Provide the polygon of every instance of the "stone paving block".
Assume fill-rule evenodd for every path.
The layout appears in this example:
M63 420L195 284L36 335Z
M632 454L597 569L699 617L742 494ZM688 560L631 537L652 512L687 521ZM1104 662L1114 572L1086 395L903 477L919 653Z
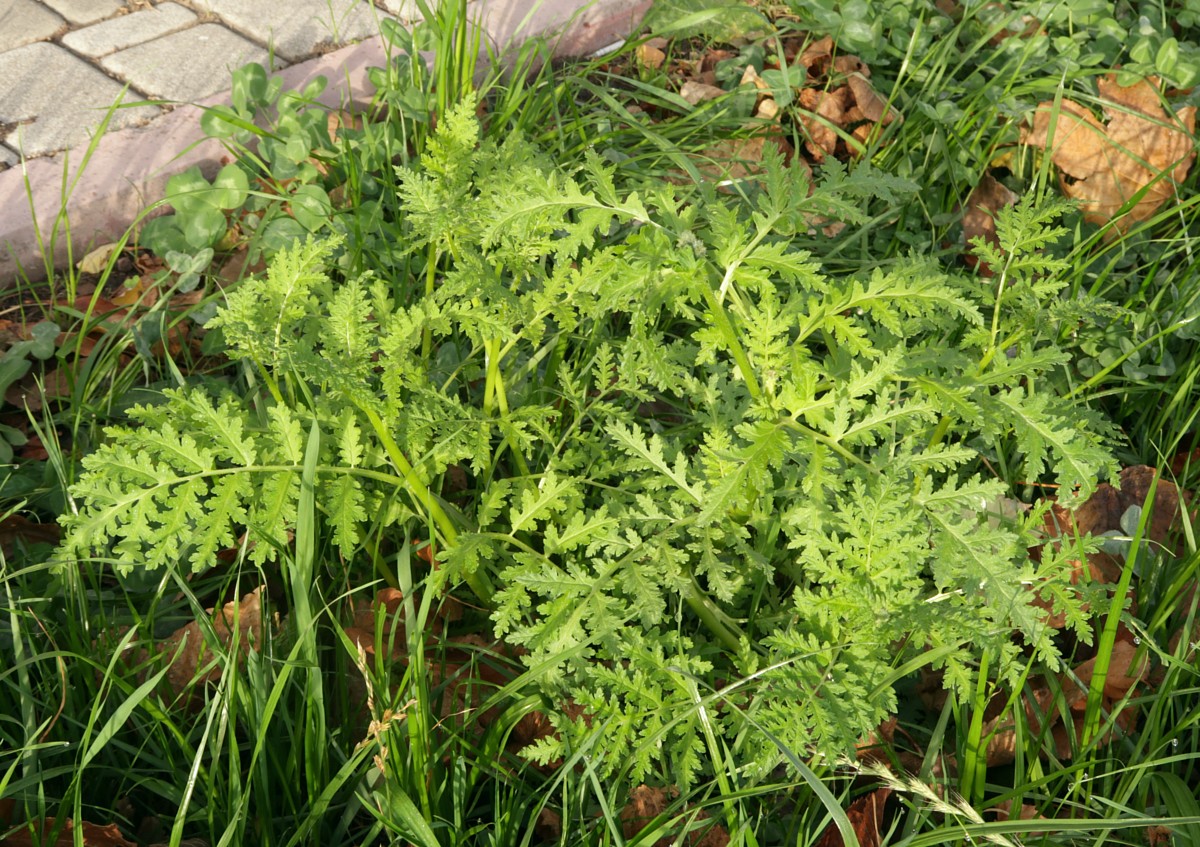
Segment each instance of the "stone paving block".
M91 133L103 119L105 112L122 94L122 86L62 47L47 43L34 43L0 54L0 79L5 83L0 88L0 124L21 124L7 133L0 129L0 141L30 157L88 143ZM160 109L150 106L114 110L109 125L109 131L142 123L160 114ZM125 93L128 100L141 99L137 93Z
M227 89L231 86L231 72L249 62L267 63L269 57L266 50L217 24L210 23L196 26L113 53L100 60L105 68L153 97L179 101L193 101Z
M113 18L66 34L62 39L63 45L79 53L96 58L102 57L116 51L158 38L192 24L198 19L191 11L175 3L168 2L146 10Z
M3 145L0 145L0 169L16 165L19 161L19 157L16 152Z
M53 12L33 0L0 0L0 51L5 51L51 37L65 25L65 21Z
M383 14L367 0L192 0L193 8L215 14L235 29L271 48L290 63L317 53L320 47L345 44L379 33L378 19Z
M42 0L45 4L51 7L74 25L85 25L111 16L121 9L124 4L123 0Z

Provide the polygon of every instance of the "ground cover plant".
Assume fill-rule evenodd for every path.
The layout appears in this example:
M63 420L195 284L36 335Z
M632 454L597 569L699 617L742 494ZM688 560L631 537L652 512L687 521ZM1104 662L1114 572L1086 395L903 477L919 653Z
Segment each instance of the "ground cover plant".
M957 841L1188 844L1199 830L1196 548L1189 512L1196 441L1194 110L1197 43L1186 6L660 3L648 14L646 35L607 57L560 67L535 43L476 90L466 4L444 4L415 32L387 30L398 56L375 74L380 112L328 114L252 65L235 73L233 107L208 113L204 130L226 139L235 160L217 175L182 174L167 189L171 211L66 273L10 327L4 441L14 453L5 495L0 747L0 818L7 843L865 844ZM407 56L436 46L432 70Z

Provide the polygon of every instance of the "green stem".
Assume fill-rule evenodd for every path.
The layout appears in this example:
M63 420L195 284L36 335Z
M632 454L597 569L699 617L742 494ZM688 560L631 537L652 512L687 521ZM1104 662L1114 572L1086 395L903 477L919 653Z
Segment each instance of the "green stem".
M986 757L981 745L983 721L988 699L987 694L989 658L989 650L985 649L981 655L972 714L965 746L960 788L962 796L970 802L974 802L982 798L983 781L986 777Z
M429 244L426 268L425 293L426 298L430 299L434 294L438 256L434 244ZM422 359L426 371L429 371L432 345L431 329L427 326L422 329Z
M982 375L994 357L998 350L1002 349L998 343L999 325L1003 296L1007 283L1007 277L1015 254L1010 253L1003 269L998 277L991 326L989 347L980 362L978 369L978 374Z
M704 285L702 290L714 322L725 341L751 396L755 400L761 399L762 391L756 379L749 359L738 339L737 335L725 309L710 286Z
M723 646L734 654L738 654L742 648L742 639L744 635L735 625L732 629L723 622L719 613L708 596L693 583L689 589L685 590L683 596L685 601L709 631L721 642Z
M445 543L452 546L457 539L457 530L453 522L441 506L424 481L408 461L376 412L364 404L356 403L359 409L366 415L392 462L403 478L408 491L429 514L441 532ZM467 573L464 577L469 586L483 604L490 605L492 592L479 573Z
M783 425L815 440L831 449L843 458L869 472L878 475L881 471L856 455L836 440L825 434L811 428L790 417L785 417L779 422Z

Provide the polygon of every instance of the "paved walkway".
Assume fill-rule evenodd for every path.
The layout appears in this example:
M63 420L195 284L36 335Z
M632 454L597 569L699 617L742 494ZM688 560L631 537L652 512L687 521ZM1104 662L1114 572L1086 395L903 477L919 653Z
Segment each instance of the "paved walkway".
M415 0L0 0L0 291L10 285L17 271L36 277L42 244L50 241L48 228L66 211L77 252L93 242L117 237L149 201L158 198L168 176L195 164L214 171L224 150L201 137L196 107L227 102L231 71L252 60L282 73L286 87L297 88L320 73L331 83L322 99L330 105L369 102L368 68L386 65L388 50L378 35L383 17L410 24L420 18ZM559 52L579 55L599 49L630 33L649 0L473 0L472 7L493 46L501 48L532 36L560 32ZM66 176L72 199L63 205L64 174L83 159L83 151L112 104L121 98L131 106L112 111L109 127L86 168ZM56 246L56 262L65 256L65 235Z
M407 0L309 0L0 0L0 137L0 163L15 164L21 153L33 158L85 143L107 108L129 87L124 100L196 101L228 88L230 71L248 61L274 65L275 71L328 50L378 33L380 17L395 17L407 23L419 18L415 2ZM165 107L147 105L116 111L109 126L114 129L142 124L163 114Z

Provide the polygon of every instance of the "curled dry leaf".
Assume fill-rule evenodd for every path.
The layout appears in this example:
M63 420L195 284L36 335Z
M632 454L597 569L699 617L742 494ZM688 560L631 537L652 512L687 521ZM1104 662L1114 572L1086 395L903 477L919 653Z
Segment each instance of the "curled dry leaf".
M1169 847L1173 841L1173 832L1170 828L1163 826L1153 826L1147 828L1145 834L1146 841L1149 847Z
M963 259L969 267L976 269L981 276L988 278L993 277L994 271L986 262L982 262L971 248L976 240L981 239L987 243L998 247L999 243L996 231L995 216L1003 207L1015 205L1019 197L988 172L981 179L969 197L963 215L963 239L967 248Z
M848 116L852 120L860 119L875 123L886 125L900 119L899 113L889 105L886 99L876 92L872 85L864 74L857 71L848 75L847 80L848 87L852 93L861 118L852 111Z
M33 523L20 515L12 514L0 521L0 549L10 559L15 555L18 544L27 544L42 543L57 545L61 537L61 527L56 524ZM0 822L4 819L0 814Z
M1005 821L1014 819L1021 820L1047 819L1040 814L1037 807L1031 804L1022 804L1014 813L1012 800L1000 802L989 811L993 813L997 821ZM1032 831L1028 833L1029 838L1040 837L1046 833L1039 831Z
M510 750L518 753L526 747L544 738L558 735L549 716L544 712L536 710L524 714L514 727L510 737ZM592 716L573 700L567 700L559 711L570 720L582 719L589 728L592 723ZM537 765L538 769L547 772L555 771L563 765L562 758L549 762L544 766Z
M824 38L799 57L798 61L808 67L810 82L823 73L828 77L826 85L815 84L800 90L797 100L800 107L799 119L806 136L805 148L815 162L822 162L829 154L845 159L861 154L861 147L845 141L845 135L864 143L882 126L901 121L903 116L869 83L870 68L856 56L844 55L830 58Z
M667 42L666 38L656 37L648 40L637 47L636 52L637 59L640 64L651 69L660 69L665 62Z
M826 36L808 45L796 58L796 63L805 68L809 76L824 74L830 66L834 47L832 37Z
M1041 733L1043 720L1049 720L1050 735L1057 758L1067 760L1073 756L1072 738L1078 738L1082 731L1089 688L1097 661L1093 658L1078 665L1071 674L1063 674L1058 679L1070 722L1070 730L1063 718L1060 704L1050 686L1041 678L1032 679L1023 699L1026 724L1034 735ZM1130 641L1118 640L1113 648L1103 690L1102 708L1110 713L1134 686L1146 679L1150 665L1144 656L1138 661L1136 648ZM1012 716L1006 713L985 722L983 733L989 739L986 758L989 767L1009 764L1015 760L1017 738ZM1114 727L1097 740L1102 744L1111 741L1113 729L1126 733L1134 731L1136 716L1135 709L1127 705L1118 712ZM993 703L999 704L1002 698L998 697Z
M1062 190L1066 196L1082 201L1085 219L1101 225L1113 220L1120 210L1140 194L1126 215L1116 221L1108 236L1114 238L1153 216L1163 203L1176 196L1178 186L1186 177L1195 157L1195 107L1187 106L1173 113L1163 109L1157 78L1152 77L1127 87L1119 86L1113 73L1097 81L1107 123L1101 123L1087 108L1065 98L1058 109L1052 101L1039 104L1030 127L1021 132L1022 143L1050 150L1051 159L1059 170Z
M885 820L885 804L893 789L886 787L876 789L854 801L846 811L860 847L879 847ZM816 847L843 847L845 842L840 831L835 824L830 823L816 842Z
M550 843L557 843L562 836L563 822L560 814L548 808L541 808L534 826L535 832L543 841Z
M194 621L177 630L158 645L157 652L172 662L167 674L168 683L176 694L180 694L196 681L204 683L218 681L222 672L219 666L208 667L212 662L212 647L207 643L201 623ZM230 649L236 640L241 657L262 644L263 630L262 587L245 595L240 601L232 601L224 606L219 614L213 614L214 609L207 609L206 613L212 616L212 628L223 649Z
M785 163L792 160L793 151L791 146L777 129L771 132L760 132L752 137L727 139L718 142L704 152L704 158L696 164L702 174L720 183L739 180L761 173L764 154L767 145L774 145L783 156ZM805 166L798 158L792 166Z
M657 817L665 812L674 798L678 796L678 792L674 787L667 789L647 786L642 784L632 790L629 801L620 813L623 835L628 839L632 839ZM654 842L654 847L670 847L678 843L693 847L726 847L730 840L728 833L721 825L701 825L689 829L681 843L674 832ZM709 817L708 813L702 810L695 814L695 821L706 821ZM683 821L688 820L692 815L684 814Z
M1149 669L1149 659L1144 655L1137 659L1137 649L1134 644L1124 640L1118 640L1112 648L1107 673L1104 680L1103 693L1108 700L1117 701L1123 698L1136 684L1145 679ZM1097 659L1093 658L1084 662L1073 671L1083 686L1090 685L1094 675Z
M832 91L810 88L806 88L801 91L798 100L800 107L811 114L800 113L800 120L807 136L805 147L815 162L823 162L826 156L835 154L838 146L838 135L833 127L842 127L846 122L845 117L848 106L849 88L842 87Z
M81 273L99 274L106 268L113 253L121 246L117 243L109 243L95 248L86 254L77 264L77 268Z
M1119 478L1119 489L1107 484L1101 484L1090 498L1076 510L1074 515L1075 529L1081 534L1099 535L1105 532L1122 530L1121 519L1130 508L1144 506L1157 471L1150 466L1138 465L1123 469ZM1156 487L1152 510L1146 529L1146 538L1160 544L1168 543L1173 533L1181 528L1182 509L1180 501L1187 499L1171 481L1160 478Z
M4 838L1 843L6 847L74 847L75 843L75 826L73 820L68 819L53 843L42 837L55 827L55 818L48 818L41 822L34 822L31 827L24 828ZM134 843L124 838L116 824L102 826L84 821L79 826L82 844L86 847L137 847Z
M32 372L8 387L4 395L5 401L20 409L26 409L31 412L36 412L42 409L46 399L54 400L69 397L72 392L73 377L68 369L55 367L42 374Z
M725 90L717 86L688 79L682 86L680 90L680 96L692 105L697 105L702 102L718 98L726 94Z

